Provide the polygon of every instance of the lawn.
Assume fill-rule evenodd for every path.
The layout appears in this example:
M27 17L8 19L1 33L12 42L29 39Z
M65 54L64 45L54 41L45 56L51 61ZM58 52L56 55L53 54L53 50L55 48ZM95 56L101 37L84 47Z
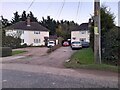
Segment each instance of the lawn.
M104 70L116 72L118 71L118 67L116 66L109 65L104 63L100 64L95 64L94 61L94 54L91 48L84 48L80 50L79 50L72 55L69 62L67 62L63 65L65 65L65 67L72 68L78 68L89 69Z
M28 51L20 50L15 50L17 51L12 51L12 55L13 55L24 53Z

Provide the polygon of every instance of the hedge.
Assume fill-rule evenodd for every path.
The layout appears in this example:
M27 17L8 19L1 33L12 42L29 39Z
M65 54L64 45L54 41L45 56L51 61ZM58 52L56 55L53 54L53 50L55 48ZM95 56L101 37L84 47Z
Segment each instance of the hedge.
M49 49L48 49L47 53L50 53L61 47L61 45L59 44L57 45L56 45L52 47Z
M12 56L10 55L12 55L12 48L8 47L0 47L0 57Z

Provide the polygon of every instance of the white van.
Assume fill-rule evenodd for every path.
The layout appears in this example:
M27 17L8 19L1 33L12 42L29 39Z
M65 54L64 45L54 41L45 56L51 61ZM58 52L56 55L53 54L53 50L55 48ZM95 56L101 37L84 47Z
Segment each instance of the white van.
M55 46L55 41L49 41L47 45L47 47L51 47Z

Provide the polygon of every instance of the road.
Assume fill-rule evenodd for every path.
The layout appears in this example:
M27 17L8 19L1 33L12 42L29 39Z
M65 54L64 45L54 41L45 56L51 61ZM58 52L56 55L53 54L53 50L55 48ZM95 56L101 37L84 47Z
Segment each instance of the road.
M109 88L117 88L118 86L118 81L116 76L109 76L97 75L89 74L86 72L78 72L74 70L70 69L66 69L56 68L44 66L29 65L23 64L9 64L7 65L3 65L3 66L2 81L3 88L37 88Z
M118 88L118 74L116 73L101 71L86 70L80 69L81 70L68 69L63 66L63 64L65 61L65 60L69 59L71 55L75 52L70 49L70 47L62 47L50 54L46 54L46 52L42 53L41 54L42 50L48 50L45 48L42 49L42 48L38 50L37 48L33 49L28 49L30 50L29 52L19 56L23 56L25 57L10 59L11 58L5 59L4 60L6 61L2 61L2 84L3 88L98 88L108 88L106 87L113 88Z

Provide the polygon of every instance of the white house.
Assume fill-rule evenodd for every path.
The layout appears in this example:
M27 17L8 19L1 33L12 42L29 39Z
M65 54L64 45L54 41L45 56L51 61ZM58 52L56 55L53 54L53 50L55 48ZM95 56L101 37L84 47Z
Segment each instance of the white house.
M87 23L82 23L82 24L73 30L71 32L71 42L76 41L81 41L90 42L90 37L89 24Z
M49 30L38 23L36 22L30 22L30 18L26 18L28 19L25 21L21 21L14 24L6 28L6 34L7 36L11 36L18 37L18 35L21 39L21 44L25 44L26 42L27 45L38 46L45 45L45 39L46 37L49 38Z

